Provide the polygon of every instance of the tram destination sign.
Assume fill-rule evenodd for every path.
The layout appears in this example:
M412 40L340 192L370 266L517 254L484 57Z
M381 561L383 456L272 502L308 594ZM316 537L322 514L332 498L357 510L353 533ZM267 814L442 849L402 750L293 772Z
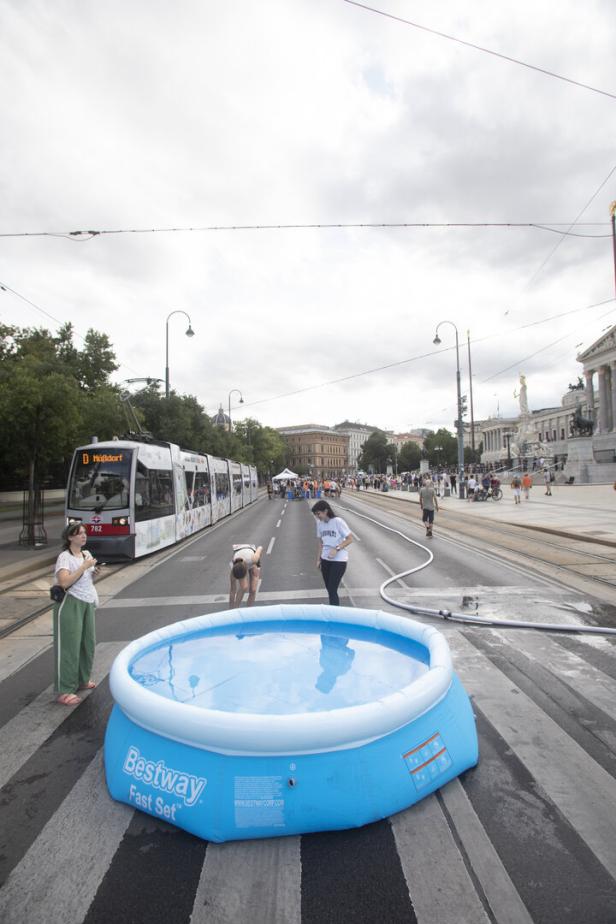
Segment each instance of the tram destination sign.
M96 453L82 452L81 459L83 465L87 465L101 463L109 464L124 462L124 453Z

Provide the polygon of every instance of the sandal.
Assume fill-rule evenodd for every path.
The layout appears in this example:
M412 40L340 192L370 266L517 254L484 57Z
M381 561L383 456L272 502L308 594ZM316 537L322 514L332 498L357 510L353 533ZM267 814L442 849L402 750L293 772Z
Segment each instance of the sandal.
M84 684L80 684L78 688L80 690L90 690L95 688L96 687L96 683L91 680Z
M58 695L57 702L64 705L71 706L77 705L81 703L81 699L73 693L66 693Z

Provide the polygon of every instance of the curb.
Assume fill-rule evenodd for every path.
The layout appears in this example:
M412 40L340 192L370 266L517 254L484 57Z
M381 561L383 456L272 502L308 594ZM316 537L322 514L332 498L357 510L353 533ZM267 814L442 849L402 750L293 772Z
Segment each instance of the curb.
M522 529L527 529L558 536L580 542L586 542L616 548L616 541L609 539L603 539L596 537L578 534L559 529L531 524L510 522L502 520L498 522ZM392 500L400 501L404 503L409 503L419 506L419 501L404 497L392 495L387 492L382 492L382 496L388 497ZM455 516L456 511L452 509L449 511L445 508L441 508L442 513L452 512ZM490 523L490 518L485 522Z

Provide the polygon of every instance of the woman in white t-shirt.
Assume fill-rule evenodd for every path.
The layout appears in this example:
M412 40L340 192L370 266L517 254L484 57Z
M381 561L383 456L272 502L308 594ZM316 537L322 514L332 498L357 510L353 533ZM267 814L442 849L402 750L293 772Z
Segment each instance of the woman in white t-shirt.
M317 520L317 537L320 543L317 564L321 571L328 594L330 605L339 606L338 588L347 566L348 556L346 549L353 540L349 527L343 519L336 516L330 505L324 499L315 503L311 509Z
M97 562L85 548L87 537L86 528L79 523L73 523L66 527L63 533L64 546L56 562L55 571L55 583L60 585L65 591L64 599L53 607L53 620L55 687L59 703L70 706L77 705L81 700L76 694L76 690L89 690L96 686L90 678L95 650L95 610L98 603L98 595L93 583L93 578Z

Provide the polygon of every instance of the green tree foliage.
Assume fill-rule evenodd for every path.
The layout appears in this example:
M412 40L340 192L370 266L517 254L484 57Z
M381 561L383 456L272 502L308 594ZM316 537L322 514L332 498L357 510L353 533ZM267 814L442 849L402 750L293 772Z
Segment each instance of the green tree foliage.
M464 461L466 465L471 464L478 464L481 460L481 449L477 449L473 450L470 446L465 445L464 450Z
M286 444L284 439L277 431L270 427L264 426L254 419L249 418L234 425L235 435L241 440L242 446L247 453L247 457L242 456L239 461L246 461L256 465L259 473L266 477L270 477L277 473L284 465L286 450Z
M377 473L385 473L388 464L392 463L395 449L392 452L392 446L387 441L387 437L383 431L377 430L370 435L370 436L363 445L358 461L359 468L365 470L373 470Z
M213 425L207 413L194 396L172 393L166 400L155 381L130 397L110 381L110 375L118 368L112 346L106 334L89 329L81 349L75 345L72 325L64 324L55 336L43 328L21 328L0 324L0 486L6 488L41 482L50 470L58 471L60 478L65 477L74 448L96 437L103 441L133 433L149 432L154 438L179 444L183 448L255 464L263 477L282 467L285 454L285 442L277 432L253 419L235 422L232 433Z
M429 461L430 465L434 467L453 466L457 464L457 439L446 428L441 428L435 433L431 433L425 437L424 444L424 451Z
M0 426L3 436L0 452L0 484L12 487L23 483L26 476L30 484L45 477L51 465L61 466L70 456L75 445L89 440L92 433L100 433L102 421L113 433L122 422L118 392L109 383L109 375L117 366L106 334L89 331L81 351L73 345L71 325L64 325L55 337L43 328L21 328L0 324Z
M422 457L421 450L417 443L410 441L403 444L398 455L398 472L407 472L419 469L420 461Z

